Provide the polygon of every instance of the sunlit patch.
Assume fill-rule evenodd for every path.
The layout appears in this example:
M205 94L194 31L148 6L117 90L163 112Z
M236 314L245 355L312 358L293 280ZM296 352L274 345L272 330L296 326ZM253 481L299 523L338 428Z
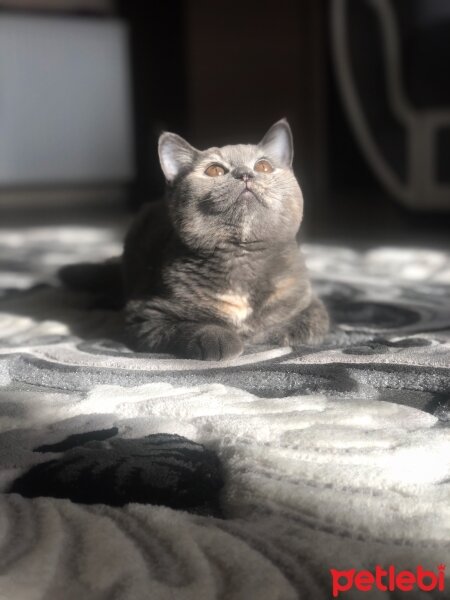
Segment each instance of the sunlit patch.
M450 476L449 466L447 462L442 460L430 460L430 445L419 447L405 447L393 452L387 461L383 471L390 477L399 482L406 484L426 484L437 482ZM442 436L442 439L434 439L434 456L450 456L450 440L449 436Z
M64 323L53 320L38 321L29 317L6 313L0 313L0 339L6 340L11 344L25 344L30 340L35 340L41 336L62 335L70 335L70 328Z

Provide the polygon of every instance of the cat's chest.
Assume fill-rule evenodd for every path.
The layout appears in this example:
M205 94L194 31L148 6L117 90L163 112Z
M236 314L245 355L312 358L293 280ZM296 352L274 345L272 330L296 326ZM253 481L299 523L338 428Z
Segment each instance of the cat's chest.
M259 265L252 265L248 257L234 259L227 263L223 271L223 277L221 288L213 290L213 305L219 316L226 319L239 329L244 328L255 313L256 308L254 300L255 291L260 287L260 281L261 275Z
M215 293L213 297L213 307L221 317L229 321L235 326L239 328L245 325L248 320L254 312L254 308L251 301L249 292L244 292L240 289L229 289L224 292Z
M297 278L289 268L281 261L277 261L276 268L268 268L267 262L256 256L244 256L215 262L211 261L202 264L188 265L184 262L182 272L178 271L173 280L176 284L177 296L190 297L189 312L208 315L227 322L242 333L251 331L261 325L269 315L283 307L290 297L296 296Z

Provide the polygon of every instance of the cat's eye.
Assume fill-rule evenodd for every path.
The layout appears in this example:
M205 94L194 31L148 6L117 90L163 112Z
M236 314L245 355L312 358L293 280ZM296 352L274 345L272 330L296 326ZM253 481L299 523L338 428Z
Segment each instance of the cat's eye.
M269 173L273 172L273 168L269 161L264 159L261 159L255 164L254 169L255 171L263 173Z
M208 166L204 173L208 176L213 177L223 176L228 171L222 165L218 164L213 164L209 166Z

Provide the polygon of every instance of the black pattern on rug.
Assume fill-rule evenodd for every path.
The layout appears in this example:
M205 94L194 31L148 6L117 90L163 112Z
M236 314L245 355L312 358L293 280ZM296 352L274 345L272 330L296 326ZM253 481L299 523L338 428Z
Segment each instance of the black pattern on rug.
M117 428L74 435L61 442L36 448L36 452L63 452L61 457L36 465L15 481L9 491L28 498L46 496L69 499L73 501L88 504L102 503L113 506L123 506L128 503L156 504L204 515L220 516L219 503L219 493L223 483L220 464L216 455L202 446L177 435L156 434L134 439L116 438Z

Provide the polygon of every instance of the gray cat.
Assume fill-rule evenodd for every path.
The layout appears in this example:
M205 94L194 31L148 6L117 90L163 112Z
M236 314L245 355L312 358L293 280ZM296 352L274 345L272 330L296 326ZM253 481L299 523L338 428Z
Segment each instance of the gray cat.
M182 357L209 360L229 359L242 353L245 343L261 343L293 346L320 342L328 329L328 315L322 302L314 295L296 239L303 212L302 193L292 170L293 146L291 130L285 119L272 126L258 145L233 145L199 151L174 133L162 133L159 142L159 157L167 183L167 196L165 201L148 204L136 220L126 237L121 268L124 287L126 327L130 347L143 352L169 352ZM78 275L72 266L62 272L62 279L73 284Z

